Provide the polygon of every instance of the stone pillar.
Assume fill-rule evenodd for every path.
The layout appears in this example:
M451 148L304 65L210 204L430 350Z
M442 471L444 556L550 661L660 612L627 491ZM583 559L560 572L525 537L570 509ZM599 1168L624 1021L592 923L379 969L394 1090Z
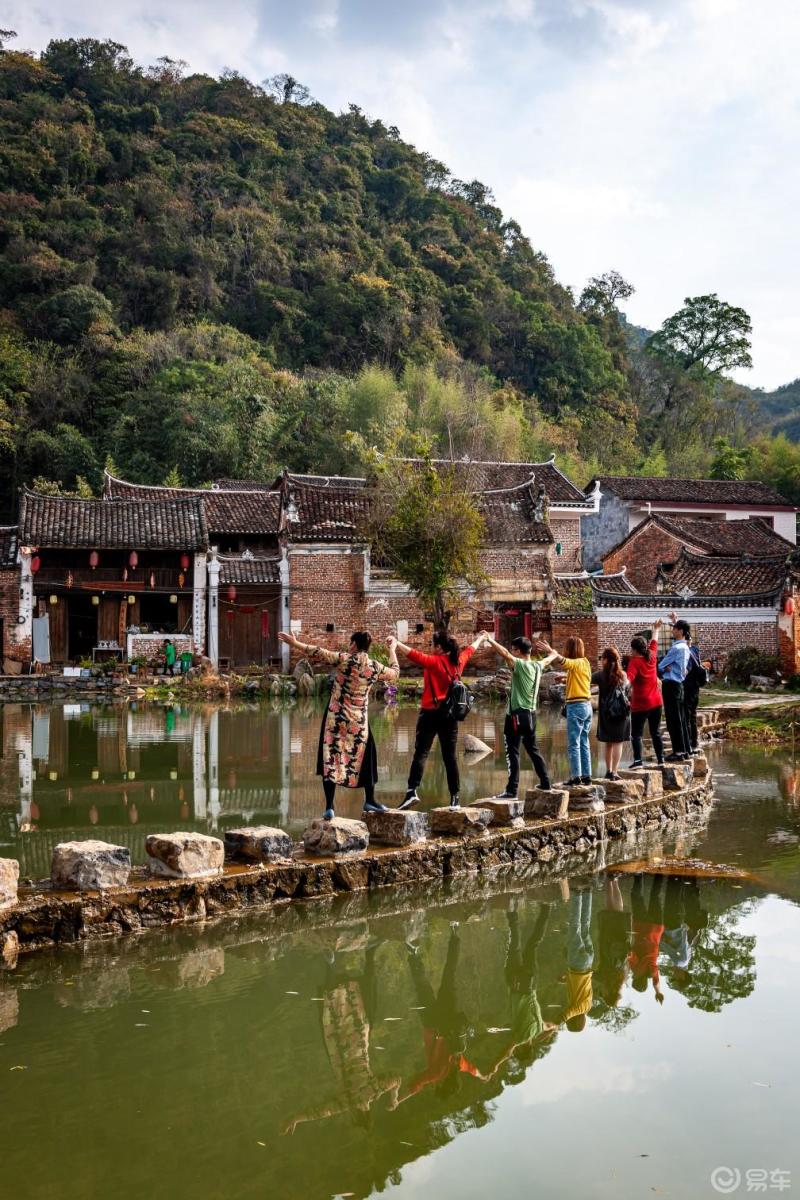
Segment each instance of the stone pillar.
M195 652L201 654L205 652L206 638L206 619L205 614L207 565L205 552L196 552L194 556L193 595L193 640Z
M290 577L288 551L284 548L280 562L280 571L281 589L279 619L279 627L282 632L291 632L290 585ZM281 651L281 664L283 672L288 674L290 670L291 655L289 646L284 643L280 643Z
M218 667L219 659L219 583L220 565L214 553L207 563L208 593L208 626L207 653L214 667Z
M18 621L16 626L9 630L9 649L13 644L17 649L18 656L23 660L32 657L32 623L34 608L33 576L29 567L35 550L30 547L21 547L19 554L21 571L20 576Z

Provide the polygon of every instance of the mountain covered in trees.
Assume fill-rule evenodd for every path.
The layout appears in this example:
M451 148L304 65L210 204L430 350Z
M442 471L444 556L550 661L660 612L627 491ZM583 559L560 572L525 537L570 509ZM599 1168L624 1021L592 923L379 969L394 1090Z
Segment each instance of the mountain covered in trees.
M543 252L495 203L488 186L452 178L446 167L355 107L334 115L287 75L256 85L233 72L214 79L166 59L145 70L114 42L55 40L40 55L14 49L6 38L0 57L0 503L7 516L22 481L61 490L97 491L106 462L133 480L201 484L218 475L266 478L278 469L354 472L367 448L426 441L436 453L540 458L552 452L578 477L599 469L682 474L754 470L784 487L800 487L793 447L783 438L777 468L773 441L752 438L753 423L724 371L749 361L749 318L713 295L695 298L651 338L633 345L619 309L634 289L613 272L589 282L579 297L558 282ZM702 337L717 320L717 335Z

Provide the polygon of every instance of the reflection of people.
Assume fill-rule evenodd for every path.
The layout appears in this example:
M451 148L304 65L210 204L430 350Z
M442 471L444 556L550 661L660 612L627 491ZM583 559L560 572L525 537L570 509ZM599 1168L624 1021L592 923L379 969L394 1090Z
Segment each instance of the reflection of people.
M399 1103L418 1093L428 1086L439 1085L441 1091L448 1092L456 1086L458 1074L463 1073L479 1076L478 1068L465 1056L467 1027L466 1015L458 1008L456 989L456 975L460 951L459 927L454 923L451 928L446 957L438 993L434 993L425 971L418 947L413 943L408 943L408 963L420 1010L426 1063L425 1067L406 1087L400 1097Z
M593 975L594 951L591 935L592 893L588 888L572 892L569 897L567 918L568 922L566 989L566 1004L560 1019L570 1032L580 1032L585 1028L587 1014L592 1006L593 994L592 979Z
M291 634L279 633L280 640L309 656L336 667L332 690L321 728L316 773L322 777L326 806L324 815L327 820L334 816L335 787L340 786L365 789L364 812L385 811L384 806L375 801L374 792L378 777L376 747L368 722L368 705L370 692L376 682L395 682L399 674L395 650L391 647L388 667L367 655L372 641L369 632L357 631L352 634L348 652L334 652L317 646L302 643Z
M435 739L438 738L446 773L451 806L459 806L460 777L456 753L458 733L458 722L447 715L444 704L452 683L461 676L473 653L484 643L484 633L479 634L470 646L460 649L457 640L446 632L436 631L432 638L432 652L427 654L412 648L392 637L386 640L390 648L402 651L410 661L423 668L423 691L417 723L414 754L408 778L406 795L399 807L404 810L419 802L416 788L420 785L429 753Z
M594 980L595 989L603 1000L611 1007L616 1007L620 1001L626 973L626 964L631 944L631 914L624 911L624 902L618 879L608 876L605 885L605 909L599 914L598 927L598 956Z
M497 799L512 799L517 797L520 767L520 744L524 746L539 778L539 785L543 790L551 787L547 768L536 741L537 710L540 682L543 669L552 659L535 660L531 657L532 643L527 637L515 637L509 651L487 633L484 640L511 666L511 683L504 724L504 738L508 768L508 777L505 790Z
M664 996L659 987L660 981L658 959L661 939L664 931L663 914L663 898L664 876L657 875L652 878L649 900L645 904L644 875L640 874L634 877L631 894L633 921L633 944L629 958L633 987L640 992L645 992L651 980L657 1001L663 1004Z
M284 1129L284 1133L293 1133L298 1124L327 1118L349 1112L357 1125L369 1124L372 1105L383 1095L389 1093L389 1109L396 1106L400 1079L396 1077L377 1077L372 1070L369 1054L370 1028L375 1016L376 984L374 957L377 946L366 949L364 969L360 979L352 977L339 969L335 956L327 972L321 1011L323 1040L336 1085L332 1099L317 1104L290 1120Z
M540 908L532 933L522 948L518 914L513 910L508 910L509 940L505 968L505 978L509 990L510 1012L510 1030L507 1042L496 1058L493 1066L480 1076L484 1079L491 1078L512 1056L523 1069L543 1053L557 1029L556 1025L543 1019L537 991L537 953L548 923L550 908L544 905Z

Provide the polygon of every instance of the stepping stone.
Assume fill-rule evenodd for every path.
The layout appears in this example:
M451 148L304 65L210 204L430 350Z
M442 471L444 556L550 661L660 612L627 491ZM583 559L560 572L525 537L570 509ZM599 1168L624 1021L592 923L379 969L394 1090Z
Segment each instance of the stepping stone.
M520 799L498 799L491 798L478 800L475 807L489 809L492 814L491 825L506 826L517 828L524 826L524 819L525 801Z
M101 890L113 887L123 887L127 885L131 868L131 857L129 848L106 843L100 840L88 839L57 844L53 850L51 864L51 885L56 889L79 890Z
M178 832L170 834L158 834L148 835L145 845L151 873L156 877L177 878L203 878L216 876L221 873L224 860L224 845L220 839L196 832Z
M330 820L319 818L313 820L302 836L306 854L325 856L351 852L365 851L369 843L369 827L362 821L335 817Z
M293 847L292 838L284 831L270 826L257 826L226 830L224 837L226 857L230 859L249 862L270 862L291 858Z
M618 772L624 781L632 780L642 782L644 786L644 797L649 800L659 798L663 793L664 788L661 767L656 765L639 768L624 768Z
M693 759L693 774L694 778L705 778L709 770L709 766L707 758L704 754L696 754Z
M605 803L617 804L630 803L643 800L645 793L645 784L643 780L635 779L607 780L602 780L602 787L605 792Z
M661 768L663 788L667 791L677 791L686 789L692 783L694 770L693 761L686 762L666 763Z
M455 808L447 807L434 808L430 812L431 831L435 835L459 835L464 836L484 833L491 821L493 815L488 807L471 806Z
M464 734L462 737L462 747L464 752L470 754L478 754L485 755L491 752L491 747L473 734Z
M17 860L6 858L0 858L0 912L12 907L16 904L19 873L19 864Z
M594 784L574 786L568 789L569 795L569 812L580 811L599 812L604 810L605 783L602 785Z
M566 788L557 788L549 789L535 788L527 791L525 801L524 810L526 816L546 816L558 819L564 819L568 816L569 792Z
M408 846L424 841L428 835L428 816L422 812L389 810L385 812L372 812L364 814L364 819L369 832L369 840L377 844L395 846Z

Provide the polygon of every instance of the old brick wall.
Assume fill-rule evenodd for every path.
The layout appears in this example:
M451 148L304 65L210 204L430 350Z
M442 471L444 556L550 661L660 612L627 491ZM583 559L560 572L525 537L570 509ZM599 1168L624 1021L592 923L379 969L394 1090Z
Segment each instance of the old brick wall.
M581 530L583 545L583 564L586 569L592 571L599 569L604 555L615 545L625 537L630 530L628 504L610 493L601 495L599 513L589 514L581 517Z
M586 656L593 665L598 655L598 628L597 619L594 614L579 614L573 615L557 613L553 613L551 618L552 630L550 641L554 648L564 652L566 641L569 637L581 637L584 642Z
M608 574L616 573L625 568L627 578L639 592L653 592L659 562L672 562L679 556L683 542L653 524L634 534L622 548L605 555L603 559L603 569Z
M582 569L581 516L556 516L552 510L548 520L556 544L561 543L561 554L555 553L553 560L553 569L557 572L567 572L578 571Z
M553 546L487 549L482 550L479 556L480 567L489 580L485 595L493 599L524 600L541 599L546 588L553 559Z
M20 574L16 568L0 568L0 618L3 630L3 643L0 655L0 660L4 657L17 661L29 661L31 653L30 637L18 641L18 625Z
M722 671L728 655L732 650L754 645L765 654L775 655L779 654L777 620L755 620L738 623L712 622L694 622L690 611L686 615L691 625L694 638L698 644L703 657L711 660L716 671ZM598 638L600 646L615 644L623 654L628 651L631 638L645 627L644 623L624 622L617 619L605 620L602 613L598 615Z

